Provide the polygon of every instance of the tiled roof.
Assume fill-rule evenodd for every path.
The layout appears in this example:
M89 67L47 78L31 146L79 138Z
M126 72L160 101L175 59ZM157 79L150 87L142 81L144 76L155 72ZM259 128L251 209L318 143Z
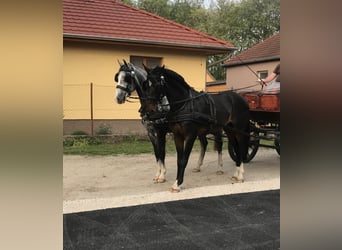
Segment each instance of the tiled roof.
M224 66L228 67L243 64L256 62L260 62L279 59L280 57L280 32L274 35L255 45L250 48L245 50L233 57L226 61L225 60Z
M177 23L158 16L123 3L117 0L63 0L63 34L65 38L69 38L90 39L129 43L137 43L170 46L196 48L206 50L215 50L225 52L232 50L234 48L232 44L192 29Z

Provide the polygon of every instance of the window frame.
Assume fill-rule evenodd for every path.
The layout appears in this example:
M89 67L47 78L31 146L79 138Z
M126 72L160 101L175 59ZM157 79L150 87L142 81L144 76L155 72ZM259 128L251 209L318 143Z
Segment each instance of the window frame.
M258 74L259 79L263 79L267 77L268 75L268 70L259 70L261 71L257 71L257 76Z
M130 62L137 66L142 67L143 67L143 64L148 67L151 68L155 67L156 66L162 66L163 58L161 57L146 56L134 55L130 55ZM157 64L154 62L158 61L158 63Z

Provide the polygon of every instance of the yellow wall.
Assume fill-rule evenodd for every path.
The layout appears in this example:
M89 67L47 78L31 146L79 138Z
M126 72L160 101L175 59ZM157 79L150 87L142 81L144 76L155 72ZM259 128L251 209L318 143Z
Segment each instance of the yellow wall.
M215 85L211 85L206 87L206 91L208 92L212 92L214 93L224 91L228 90L227 89L227 85L225 84L219 84Z
M226 68L226 78L227 88L229 89L233 88L234 89L243 88L248 86L255 85L257 85L253 87L245 90L261 90L261 86L257 81L258 79L256 75L251 72L252 69L256 74L259 70L260 71L268 70L268 74L270 74L274 69L279 62L280 61L273 61L269 62L259 63L249 65L249 69L246 65L244 65Z
M210 82L215 81L215 79L207 70L206 77L206 82Z
M130 55L156 57L162 57L166 67L171 69L182 75L189 84L197 90L204 90L206 77L206 56L194 52L176 51L154 48L133 47L103 44L95 44L65 41L63 51L63 103L64 119L90 119L90 83L93 82L93 119L140 119L138 111L140 103L133 103L117 104L115 100L115 90L114 74L118 71L119 67L117 60L123 60L129 61Z

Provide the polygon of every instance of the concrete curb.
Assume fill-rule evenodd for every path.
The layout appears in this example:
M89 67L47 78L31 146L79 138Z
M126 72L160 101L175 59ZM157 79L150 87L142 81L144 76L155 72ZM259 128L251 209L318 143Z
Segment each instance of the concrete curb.
M100 198L77 200L69 200L63 201L63 214L89 211L113 208L133 206L147 204L181 200L215 196L262 191L280 189L280 178L274 178L274 179L259 181L255 181L240 183L201 187L188 189L184 189L179 193L172 193L168 191L153 193L149 193L137 195L124 196L109 198Z

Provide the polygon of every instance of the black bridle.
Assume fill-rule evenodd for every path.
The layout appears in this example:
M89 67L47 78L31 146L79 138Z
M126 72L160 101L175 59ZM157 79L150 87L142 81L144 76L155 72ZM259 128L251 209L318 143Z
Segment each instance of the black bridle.
M129 96L130 96L132 92L136 89L136 86L140 87L139 81L136 76L134 68L130 67L127 65L126 69L120 69L119 72L122 71L123 71L127 74L131 74L130 75L131 82L127 84L129 85L125 87L118 84L116 87L118 89L120 89L126 92L128 97ZM114 80L117 82L118 82L118 72L115 76Z
M166 93L167 83L164 76L162 74L160 77L160 82L159 80L158 84L161 90L158 96L148 96L148 99L153 100L159 103L160 103L161 106L170 106L170 104L174 105L176 104L185 103L198 98L204 95L208 95L207 94L206 92L202 92L198 95L194 96L190 95L191 96L184 99L176 101L173 102L166 105L161 104L163 98L166 98ZM149 79L145 80L148 81L149 81Z

